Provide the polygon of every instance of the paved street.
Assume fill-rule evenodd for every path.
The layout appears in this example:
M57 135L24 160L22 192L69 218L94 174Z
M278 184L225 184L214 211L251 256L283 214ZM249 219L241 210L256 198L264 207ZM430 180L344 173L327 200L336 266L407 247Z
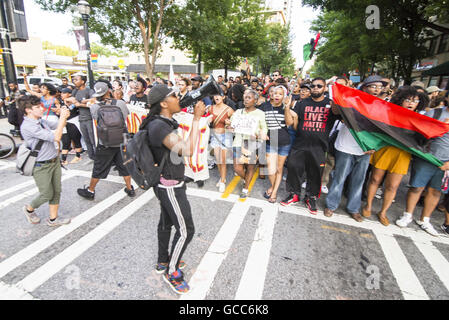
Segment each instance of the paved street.
M288 299L449 299L449 237L432 237L422 231L414 224L409 228L401 229L393 225L385 228L373 218L357 223L341 210L331 218L325 217L321 211L314 217L301 205L287 208L269 203L261 196L269 181L257 179L247 201L242 202L238 199L241 183L224 199L214 185L219 178L215 169L202 189L190 182L188 192L194 218L196 233L184 256L186 277L192 289L183 299ZM125 194L122 180L114 170L107 180L99 183L94 201L82 199L76 193L76 189L88 183L92 166L85 160L63 172L63 186L61 214L72 218L71 224L53 229L44 223L49 206L44 205L38 211L42 220L39 225L30 225L25 218L21 207L38 192L32 179L15 173L13 160L0 160L0 292L0 299L180 299L153 269L157 256L157 226L159 215L159 204L152 191L138 190L135 198L130 198ZM400 214L404 201L404 187L391 211L391 222ZM443 215L436 211L432 220L436 228L442 221ZM228 183L232 180L232 172L228 172ZM379 207L380 201L376 200L375 205ZM320 209L324 208L321 198Z

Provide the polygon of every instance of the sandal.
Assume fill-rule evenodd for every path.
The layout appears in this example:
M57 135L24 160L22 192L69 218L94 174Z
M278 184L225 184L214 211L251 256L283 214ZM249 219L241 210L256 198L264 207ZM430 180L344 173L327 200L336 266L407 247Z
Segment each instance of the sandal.
M269 192L265 191L263 196L265 197L263 198L270 199L272 193L267 193Z
M274 203L272 204L276 203L277 199L277 197L270 197L268 200L269 203Z

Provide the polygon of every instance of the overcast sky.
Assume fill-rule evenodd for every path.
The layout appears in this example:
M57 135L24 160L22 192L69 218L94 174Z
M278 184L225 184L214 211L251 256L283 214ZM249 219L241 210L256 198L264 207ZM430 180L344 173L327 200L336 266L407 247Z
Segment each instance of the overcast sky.
M77 50L77 43L74 35L69 31L72 27L72 18L70 14L56 13L41 10L39 6L32 0L24 0L27 23L29 35L34 37L38 37L44 40L48 40L54 44L65 45ZM301 0L294 0L296 3L293 8L292 14L291 31L293 38L292 49L294 57L298 66L302 66L302 48L304 44L309 42L310 38L316 37L309 30L312 20L319 14L310 8L301 6ZM99 37L94 34L90 34L90 42L99 41Z

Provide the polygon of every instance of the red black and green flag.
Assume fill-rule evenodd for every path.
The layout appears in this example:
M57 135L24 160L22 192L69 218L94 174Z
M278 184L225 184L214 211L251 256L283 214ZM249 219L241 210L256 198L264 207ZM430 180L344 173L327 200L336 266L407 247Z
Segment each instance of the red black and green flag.
M373 150L378 150L386 146L395 146L424 159L437 166L444 164L438 159L428 152L429 139L442 136L449 131L449 124L447 124L388 102L368 94L359 90L337 84L331 86L331 97L334 103L338 105L340 112L348 128L355 139L364 151Z

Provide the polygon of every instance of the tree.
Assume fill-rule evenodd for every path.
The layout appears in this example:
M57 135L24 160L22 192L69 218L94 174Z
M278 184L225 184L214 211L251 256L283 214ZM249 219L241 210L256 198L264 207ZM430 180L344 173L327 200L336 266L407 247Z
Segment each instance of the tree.
M91 43L91 49L92 53L95 53L101 56L109 57L114 56L118 57L126 55L124 54L126 53L122 50L118 49L112 49L98 43L93 42L95 43Z
M255 56L250 60L253 65L257 63L257 58L263 74L269 74L277 69L284 75L292 76L294 74L295 64L295 59L294 59L290 48L291 44L291 40L289 36L289 25L285 26L278 24L271 24L267 26L267 35L259 39L259 51L256 58Z
M411 73L416 62L427 55L427 50L425 43L430 31L425 23L409 13L420 14L422 10L422 1L414 0L407 1L407 10L403 10L403 1L390 2L386 0L348 0L344 1L304 0L306 4L322 8L324 12L314 22L314 30L323 29L322 34L325 40L318 49L318 60L327 64L329 69L341 74L342 71L360 70L362 77L369 71L373 72L374 67L396 80L403 79L407 83L411 83ZM374 29L368 28L366 23L367 17L366 8L373 4L380 8L380 29Z
M264 37L266 29L264 16L261 12L261 0L218 0L214 1L206 0L186 0L185 5L174 10L178 19L172 21L170 37L172 35L176 47L183 50L189 50L195 58L200 54L205 64L206 69L221 67L225 68L225 76L227 76L227 70L237 66L243 57L252 57L258 52L260 39Z
M174 0L131 0L127 1L115 0L89 0L92 10L89 21L89 29L100 36L102 44L111 45L115 48L121 48L125 47L132 51L139 52L143 51L145 60L146 70L147 76L152 79L153 72L157 54L166 31L165 22L173 17ZM64 12L69 10L75 13L78 0L60 0L56 2L51 0L35 0L43 9L58 12Z
M57 45L55 45L48 41L43 41L42 44L42 49L45 50L55 50L57 55L66 56L68 56L72 57L77 55L78 53L78 51L74 50L71 48L67 46Z

